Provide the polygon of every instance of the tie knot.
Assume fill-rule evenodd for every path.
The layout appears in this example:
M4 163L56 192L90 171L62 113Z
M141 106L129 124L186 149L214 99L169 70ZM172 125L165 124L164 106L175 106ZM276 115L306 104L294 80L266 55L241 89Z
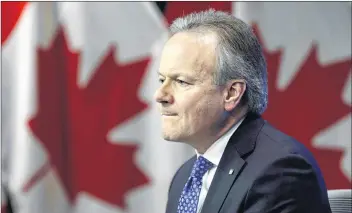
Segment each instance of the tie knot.
M198 179L196 180L201 180L203 176L208 170L214 166L215 165L208 160L202 156L199 156L194 165L191 173L191 177Z

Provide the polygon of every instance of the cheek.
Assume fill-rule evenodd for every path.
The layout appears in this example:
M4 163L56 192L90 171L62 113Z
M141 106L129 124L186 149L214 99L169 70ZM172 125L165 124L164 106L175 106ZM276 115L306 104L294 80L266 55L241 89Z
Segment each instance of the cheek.
M188 100L193 100L186 103L188 104L185 104L185 116L186 114L188 120L192 120L189 122L197 123L197 125L205 125L210 122L213 122L216 117L220 112L220 105L221 103L218 96L215 94L204 94L193 97L192 97Z
M191 129L193 129L194 124L197 123L198 117L199 112L198 112L201 107L201 104L199 104L199 97L195 95L192 95L189 94L185 95L181 95L177 97L175 97L175 106L174 106L177 111L179 115L178 119L175 123L175 126L179 126L177 127L182 129L191 131Z

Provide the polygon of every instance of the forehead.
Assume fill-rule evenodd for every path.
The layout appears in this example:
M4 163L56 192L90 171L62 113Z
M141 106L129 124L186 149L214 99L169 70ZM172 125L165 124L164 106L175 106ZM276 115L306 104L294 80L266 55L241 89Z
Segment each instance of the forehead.
M186 73L191 74L200 74L200 72L208 72L213 71L215 67L216 57L215 53L216 49L217 40L215 35L209 33L204 35L201 35L197 33L187 32L181 32L183 33L178 33L171 37L165 45L161 57L160 67L159 71L166 74L174 72Z

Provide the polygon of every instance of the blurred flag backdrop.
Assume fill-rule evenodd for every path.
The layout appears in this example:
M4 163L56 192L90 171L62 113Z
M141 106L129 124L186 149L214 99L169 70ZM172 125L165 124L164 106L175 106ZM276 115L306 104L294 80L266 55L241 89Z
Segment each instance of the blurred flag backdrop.
M9 211L9 205L18 213L164 213L168 188L171 178L179 166L194 153L187 145L163 141L160 136L160 124L153 95L158 86L157 73L160 52L168 36L167 27L174 18L191 12L212 8L229 12L251 24L262 44L268 64L269 82L269 106L263 117L304 144L313 152L321 167L329 189L349 188L351 183L351 4L344 2L329 3L313 2L307 3L251 2L50 2L2 2L1 7L2 125L1 198L2 212Z

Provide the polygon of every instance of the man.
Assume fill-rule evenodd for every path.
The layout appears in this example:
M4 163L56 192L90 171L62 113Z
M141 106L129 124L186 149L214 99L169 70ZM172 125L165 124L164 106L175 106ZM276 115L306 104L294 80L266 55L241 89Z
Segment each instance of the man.
M260 45L250 27L240 20L226 13L210 10L192 14L175 20L170 27L171 35L162 52L159 73L160 88L155 92L155 98L159 105L162 117L162 132L165 140L185 142L195 148L197 154L182 165L175 175L170 186L166 213L239 213L324 213L331 212L327 197L327 190L322 175L316 162L307 149L297 141L281 132L262 119L260 115L265 110L268 101L266 65Z

